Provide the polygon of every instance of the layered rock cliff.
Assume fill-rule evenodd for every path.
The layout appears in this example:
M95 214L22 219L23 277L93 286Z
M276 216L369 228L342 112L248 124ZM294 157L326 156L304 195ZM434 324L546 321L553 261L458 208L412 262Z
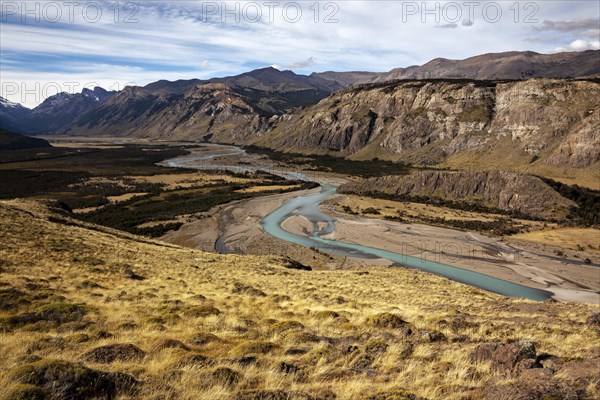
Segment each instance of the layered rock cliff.
M571 80L539 79L523 81L476 81L454 80L398 81L381 84L362 85L335 93L322 101L295 114L280 117L267 133L253 140L255 144L286 151L330 152L353 158L386 158L419 164L438 164L456 155L470 152L497 158L500 165L507 158L516 163L541 163L553 166L580 168L588 167L600 161L600 85L597 80Z
M477 203L489 207L510 211L517 211L531 216L543 218L563 218L571 208L577 206L574 202L562 196L539 178L533 176L503 171L471 172L423 171L403 176L388 176L368 179L347 183L339 187L338 192L365 195L384 195L388 197L423 196L431 198Z

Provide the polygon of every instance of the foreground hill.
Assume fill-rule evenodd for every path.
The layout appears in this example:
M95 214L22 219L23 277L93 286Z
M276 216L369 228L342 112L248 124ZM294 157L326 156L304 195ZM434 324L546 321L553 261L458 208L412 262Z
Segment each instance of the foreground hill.
M48 141L42 139L25 136L0 128L0 150L16 150L21 149L44 148L48 148L52 147Z
M0 269L0 329L3 333L0 357L0 397L8 399L48 398L109 399L115 398L240 399L488 399L595 398L600 392L596 367L600 359L598 344L600 320L597 306L571 303L538 303L506 298L412 270L380 267L336 271L298 270L284 260L265 257L222 256L182 248L77 221L58 204L27 201L0 202L0 233L3 239Z

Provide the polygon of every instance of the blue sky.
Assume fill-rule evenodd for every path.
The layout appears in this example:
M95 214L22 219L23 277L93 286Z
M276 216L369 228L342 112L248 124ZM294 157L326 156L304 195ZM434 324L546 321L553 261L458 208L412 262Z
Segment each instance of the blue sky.
M301 73L331 70L341 71L356 70L382 71L423 63L437 57L459 59L483 53L516 50L531 50L544 53L598 49L600 4L596 1L473 1L325 1L317 3L313 1L143 1L123 2L78 0L78 4L65 1L16 1L2 0L1 4L0 29L0 95L31 107L60 90L78 92L84 87L99 85L117 90L128 84L142 85L161 79L174 80L232 75L271 65Z

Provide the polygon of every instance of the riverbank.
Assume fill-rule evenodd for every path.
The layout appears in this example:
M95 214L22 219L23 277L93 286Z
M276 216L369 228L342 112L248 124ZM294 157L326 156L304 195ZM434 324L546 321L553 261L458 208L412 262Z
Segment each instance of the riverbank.
M325 212L336 218L336 231L325 238L364 245L401 253L422 259L447 264L526 286L545 290L553 293L554 298L561 301L577 301L600 304L600 284L598 277L600 270L597 266L583 265L582 261L574 260L560 259L551 252L533 243L522 240L514 240L508 237L491 237L477 233L412 223L408 224L349 215L335 211L334 205L338 202L343 202L345 196L339 195L322 207ZM591 256L596 264L600 261L600 257Z
M549 291L556 300L600 303L600 284L597 280L597 267L568 262L524 241L512 241L506 238L494 238L476 233L414 223L402 223L350 215L337 211L335 205L346 197L337 196L326 201L323 210L336 219L335 231L328 235L324 235L323 239L364 246L413 257L426 263L433 262L452 266L527 287ZM225 253L267 255L283 255L318 268L340 268L371 265L393 265L393 261L383 258L360 258L326 254L270 236L260 226L262 219L295 197L319 193L316 189L239 201L211 209L199 220L186 224L181 229L161 237L165 241L193 248ZM186 157L189 162L177 163L167 161L169 165L190 167L199 160L213 162L222 165L235 165L240 153L230 154L221 150L216 157L210 156L210 150L204 154ZM313 223L302 215L291 215L282 220L281 226L286 232L305 237L313 231ZM273 171L283 167L261 156L250 155L239 168L246 169L267 168ZM325 174L320 174L321 181L344 181L342 176L329 177ZM300 177L303 172L301 168L295 175Z
M522 241L517 244L475 233L417 224L405 224L342 214L335 211L331 202L343 200L343 196L337 196L321 208L336 219L336 231L324 238L397 252L428 261L433 261L480 273L510 282L551 292L556 300L596 303L600 301L596 267L568 264L549 258L550 254L537 253L534 245L527 245ZM212 251L217 241L229 251L238 254L269 255L282 255L319 268L341 268L372 265L389 266L395 264L385 259L368 259L334 256L330 257L316 251L289 243L266 234L260 227L260 221L267 215L294 197L318 193L319 189L281 194L246 200L218 207L209 211L207 217L184 225L178 231L162 236L162 240L192 248ZM288 232L304 236L312 231L312 223L302 216L292 216L283 221L282 228Z

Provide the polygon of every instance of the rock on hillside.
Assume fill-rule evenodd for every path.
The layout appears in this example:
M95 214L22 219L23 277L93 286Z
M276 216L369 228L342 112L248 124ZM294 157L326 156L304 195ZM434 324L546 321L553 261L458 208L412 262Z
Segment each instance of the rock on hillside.
M470 172L424 171L402 176L387 176L346 183L338 188L338 192L364 195L371 194L381 194L391 196L420 196L477 203L490 207L521 212L536 217L563 217L570 208L576 206L574 202L563 197L539 178L518 173L502 171Z

